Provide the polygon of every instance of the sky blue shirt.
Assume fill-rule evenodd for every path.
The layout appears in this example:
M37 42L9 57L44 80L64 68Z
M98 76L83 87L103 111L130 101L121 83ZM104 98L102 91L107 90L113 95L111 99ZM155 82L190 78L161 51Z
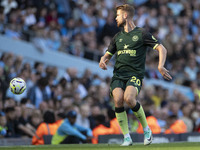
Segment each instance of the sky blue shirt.
M71 125L68 119L66 118L60 126L57 131L58 135L62 136L69 135L78 137L83 140L86 140L86 136L81 133L82 132L86 131L87 136L92 136L92 132L91 129L83 127L75 123L76 124Z

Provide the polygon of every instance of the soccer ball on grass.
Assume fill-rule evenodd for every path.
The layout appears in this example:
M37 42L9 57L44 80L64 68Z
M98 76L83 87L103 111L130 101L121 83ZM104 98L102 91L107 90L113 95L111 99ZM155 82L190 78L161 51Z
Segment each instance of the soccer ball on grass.
M26 83L22 78L16 77L17 78L13 78L10 82L10 84L9 89L10 89L12 93L17 94L21 94L25 91L26 87Z

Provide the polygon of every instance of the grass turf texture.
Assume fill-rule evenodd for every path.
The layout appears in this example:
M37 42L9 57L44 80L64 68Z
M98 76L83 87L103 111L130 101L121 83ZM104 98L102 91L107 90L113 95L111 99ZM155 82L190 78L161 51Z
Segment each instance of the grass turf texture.
M144 150L142 149L149 150L200 150L200 143L192 142L193 143L186 142L184 143L168 143L156 144L152 144L148 146L144 146L143 144L135 144L132 146L126 147L122 147L118 145L114 144L108 145L110 144L99 144L95 145L91 144L81 144L57 145L52 145L34 146L6 146L0 147L0 150Z

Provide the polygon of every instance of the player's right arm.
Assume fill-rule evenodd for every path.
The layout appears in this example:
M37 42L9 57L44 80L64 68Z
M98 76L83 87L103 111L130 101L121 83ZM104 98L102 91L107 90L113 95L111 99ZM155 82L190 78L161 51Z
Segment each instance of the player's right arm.
M107 52L103 55L105 56L102 56L99 63L99 67L104 70L107 70L107 63L108 63L112 56L113 55L111 55Z
M115 40L118 34L118 32L113 38L111 41L109 47L108 45L108 49L107 49L105 54L103 55L105 56L102 56L99 63L99 67L104 70L107 70L107 64L113 55L116 51L116 44Z

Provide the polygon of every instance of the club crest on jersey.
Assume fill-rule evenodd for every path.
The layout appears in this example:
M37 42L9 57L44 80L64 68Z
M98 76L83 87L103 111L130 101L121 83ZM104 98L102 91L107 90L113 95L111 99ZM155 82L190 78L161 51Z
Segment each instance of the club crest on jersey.
M132 38L133 41L138 41L139 37L136 35L135 34Z
M122 42L123 40L124 39L119 39L119 42Z

